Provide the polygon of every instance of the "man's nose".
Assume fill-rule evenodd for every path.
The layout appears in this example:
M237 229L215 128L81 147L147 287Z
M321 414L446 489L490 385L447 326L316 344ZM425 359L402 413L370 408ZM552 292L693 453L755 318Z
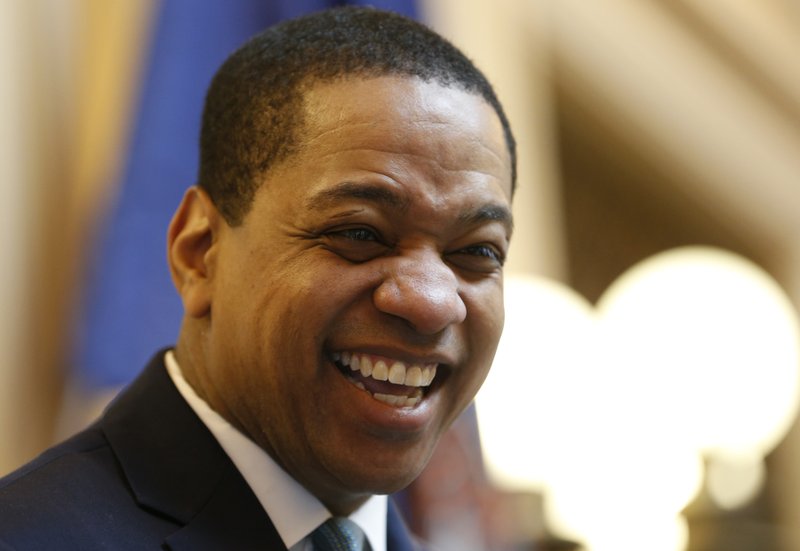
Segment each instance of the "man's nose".
M450 325L461 323L466 317L466 307L459 293L459 281L454 273L441 257L432 253L409 258L394 258L383 280L373 294L374 305L381 311L402 318L418 332L422 334L437 334Z

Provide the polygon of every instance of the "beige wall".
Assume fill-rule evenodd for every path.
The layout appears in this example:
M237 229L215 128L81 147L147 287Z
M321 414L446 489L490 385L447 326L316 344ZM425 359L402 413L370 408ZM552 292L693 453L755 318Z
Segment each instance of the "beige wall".
M69 369L69 348L87 250L92 242L92 231L111 194L121 153L151 2L119 0L29 0L0 0L0 143L0 215L3 267L0 284L0 439L0 471L5 472L31 458L51 442L60 405L65 372Z

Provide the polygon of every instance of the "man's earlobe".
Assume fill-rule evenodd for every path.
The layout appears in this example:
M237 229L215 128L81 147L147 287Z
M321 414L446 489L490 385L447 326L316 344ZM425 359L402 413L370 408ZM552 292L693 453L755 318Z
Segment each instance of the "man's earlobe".
M167 240L167 254L172 280L183 301L185 313L191 317L200 318L210 314L213 285L214 265L214 248L217 242L220 219L220 215L207 193L195 185L187 190L169 225Z

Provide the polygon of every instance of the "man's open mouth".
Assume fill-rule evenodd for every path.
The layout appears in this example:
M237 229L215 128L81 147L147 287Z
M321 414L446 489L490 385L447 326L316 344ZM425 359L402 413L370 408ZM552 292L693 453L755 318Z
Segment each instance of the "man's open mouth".
M370 393L374 399L396 407L414 408L420 402L436 376L438 364L410 364L400 361L372 355L344 351L331 353L331 358L342 373L358 388Z

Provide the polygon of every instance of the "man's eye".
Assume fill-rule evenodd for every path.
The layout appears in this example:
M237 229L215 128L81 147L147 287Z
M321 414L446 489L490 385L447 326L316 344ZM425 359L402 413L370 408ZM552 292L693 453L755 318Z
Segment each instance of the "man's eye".
M351 228L347 229L341 230L332 233L333 235L343 237L355 241L378 241L378 236L371 230L364 228Z
M493 247L486 245L474 245L461 250L461 252L472 255L482 257L493 260L502 265L505 259L502 254Z
M503 253L495 247L491 245L482 244L469 246L458 250L448 255L452 263L462 269L473 272L484 273L490 273L495 272L502 268L505 261L505 257Z
M353 262L363 262L384 254L388 247L379 233L369 228L363 227L353 227L331 230L325 234L327 248L338 255Z
M471 247L467 247L463 252L477 256L484 256L488 258L491 258L500 262L501 260L500 254L493 248L486 245L474 245Z

